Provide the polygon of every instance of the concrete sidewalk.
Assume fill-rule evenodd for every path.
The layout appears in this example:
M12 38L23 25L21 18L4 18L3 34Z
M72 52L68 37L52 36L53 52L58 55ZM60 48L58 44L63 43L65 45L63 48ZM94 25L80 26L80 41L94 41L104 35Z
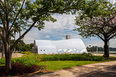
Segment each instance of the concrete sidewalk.
M85 65L73 67L71 68L59 70L57 71L44 74L36 74L32 76L29 77L116 77L116 61L109 61L111 62L106 62L91 64Z

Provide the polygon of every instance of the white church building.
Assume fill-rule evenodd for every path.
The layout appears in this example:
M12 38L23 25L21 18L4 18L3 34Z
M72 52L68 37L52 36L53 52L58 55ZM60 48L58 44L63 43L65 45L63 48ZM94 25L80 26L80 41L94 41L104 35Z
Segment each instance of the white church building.
M76 39L70 39L70 35L67 35L66 38L66 40L59 40L55 41L45 40L34 40L34 46L32 50L32 52L35 52L39 54L50 54L55 53L53 54L64 53L72 53L70 54L77 53L87 53L87 51L85 45L81 39L80 38Z

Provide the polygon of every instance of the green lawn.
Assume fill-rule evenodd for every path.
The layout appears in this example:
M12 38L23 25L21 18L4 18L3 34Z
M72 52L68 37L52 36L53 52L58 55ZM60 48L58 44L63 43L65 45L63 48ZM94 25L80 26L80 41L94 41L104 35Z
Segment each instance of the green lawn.
M38 63L38 65L43 65L47 66L47 70L52 71L54 71L62 69L76 66L88 64L94 63L98 63L98 61L46 61Z

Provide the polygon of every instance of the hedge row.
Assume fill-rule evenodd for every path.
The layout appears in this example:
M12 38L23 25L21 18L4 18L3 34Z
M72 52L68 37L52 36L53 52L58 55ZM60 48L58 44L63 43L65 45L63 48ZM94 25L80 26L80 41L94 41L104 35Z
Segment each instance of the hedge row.
M18 58L14 58L12 59L12 63L17 63L17 62L27 66L36 65L38 62L43 61L55 61L59 60L63 61L67 60L80 61L101 61L105 60L105 58L100 56L93 56L93 55L89 53L77 54L47 54L49 55L45 54L42 54L40 55L32 53L26 53L28 54L24 54L22 57ZM6 64L5 63L5 59L3 58L1 59L0 60L0 65Z

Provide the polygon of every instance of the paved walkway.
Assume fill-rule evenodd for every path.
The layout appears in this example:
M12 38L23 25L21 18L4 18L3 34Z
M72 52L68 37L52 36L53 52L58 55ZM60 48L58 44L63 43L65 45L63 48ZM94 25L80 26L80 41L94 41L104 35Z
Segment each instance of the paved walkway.
M12 58L19 57L23 56L23 54L19 53L12 53ZM0 52L0 57L1 59L1 55L2 55ZM5 57L5 56L4 55L4 57Z
M116 54L108 54L111 56L116 57ZM95 54L93 55L103 56L103 54Z
M99 63L91 64L80 66L78 66L66 69L59 70L57 71L44 74L37 74L29 77L116 77L116 61L111 61L109 62L105 62Z

